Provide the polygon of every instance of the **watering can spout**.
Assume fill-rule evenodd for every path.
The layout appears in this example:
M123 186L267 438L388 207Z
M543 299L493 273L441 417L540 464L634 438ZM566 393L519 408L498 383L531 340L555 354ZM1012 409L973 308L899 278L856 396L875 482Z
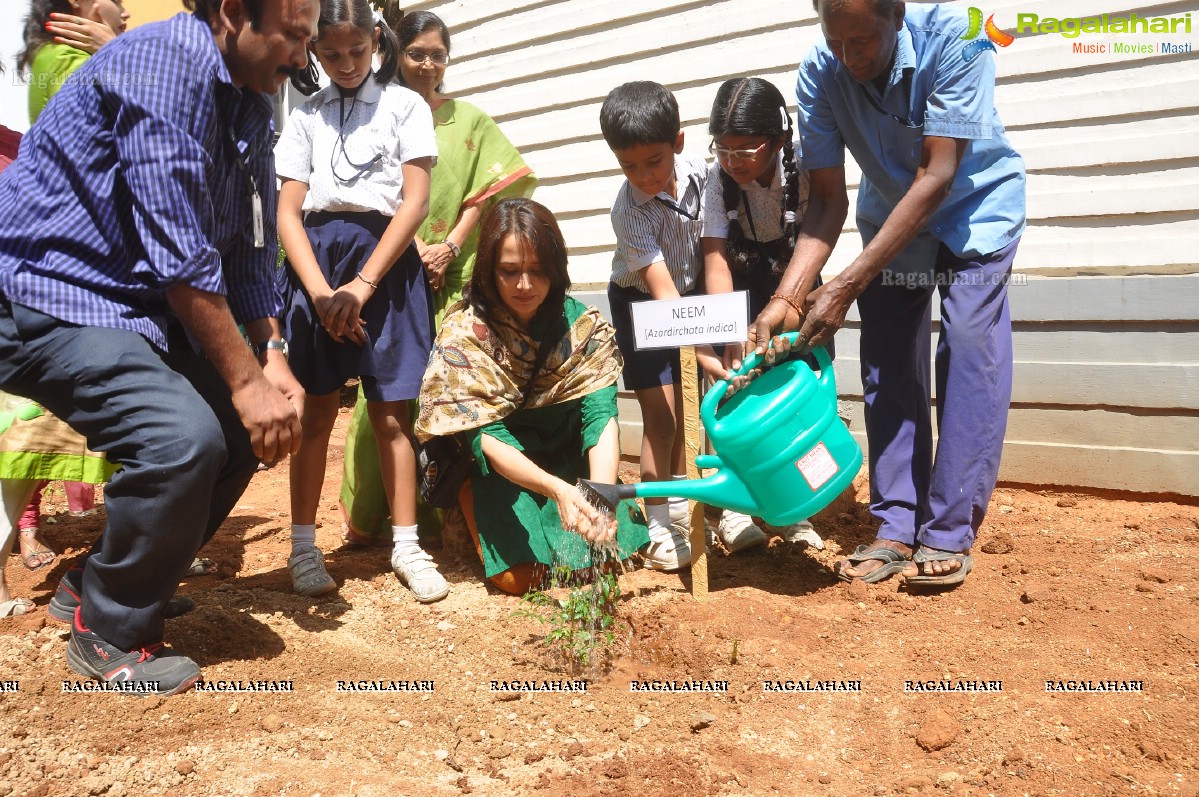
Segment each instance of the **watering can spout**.
M693 480L679 480L656 482L643 482L636 485L636 494L641 497L679 497L752 515L762 515L762 510L755 502L743 481L728 468L721 468L715 473L705 478Z
M695 480L677 480L658 482L643 482L632 484L606 484L584 479L579 480L578 485L587 499L594 505L603 507L610 511L622 500L638 497L649 498L678 497L735 510L748 514L761 514L745 484L728 468L722 468L707 478Z

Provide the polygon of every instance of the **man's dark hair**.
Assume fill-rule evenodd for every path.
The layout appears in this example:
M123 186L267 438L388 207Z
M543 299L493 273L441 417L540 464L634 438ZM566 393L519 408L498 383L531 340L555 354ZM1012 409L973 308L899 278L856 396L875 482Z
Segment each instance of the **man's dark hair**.
M891 18L894 14L899 0L872 0L873 9L876 16L883 18ZM813 0L813 8L819 15L822 2L828 11L836 12L849 2L849 0Z
M217 13L222 0L182 0L184 7L193 12L196 16L206 21L210 21ZM262 20L265 0L241 0L245 8L253 30L258 30Z
M600 125L605 141L612 150L619 150L642 144L674 144L681 129L679 110L676 99L670 91L658 83L647 81L635 81L618 86L609 93L600 110Z

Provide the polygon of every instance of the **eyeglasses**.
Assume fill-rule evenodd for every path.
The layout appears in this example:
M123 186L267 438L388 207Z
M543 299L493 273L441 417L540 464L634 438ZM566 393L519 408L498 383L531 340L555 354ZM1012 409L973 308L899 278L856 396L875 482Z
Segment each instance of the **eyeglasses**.
M753 149L732 149L717 145L714 139L709 146L708 150L718 158L726 160L752 160L771 142L765 141Z
M450 61L450 57L448 53L440 52L429 52L413 49L405 51L405 56L415 63L422 64L427 61L440 66L447 65Z

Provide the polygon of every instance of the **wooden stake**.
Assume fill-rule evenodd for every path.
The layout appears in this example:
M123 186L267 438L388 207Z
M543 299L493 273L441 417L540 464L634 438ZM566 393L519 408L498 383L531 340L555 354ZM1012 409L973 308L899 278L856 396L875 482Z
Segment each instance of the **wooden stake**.
M700 430L698 376L694 347L680 347L680 369L682 373L682 415L684 423L686 474L689 479L698 479L700 474L696 465L696 458L700 451ZM704 523L704 505L696 501L690 501L690 544L692 555L691 573L693 598L701 603L708 600L708 573L706 547L706 535Z

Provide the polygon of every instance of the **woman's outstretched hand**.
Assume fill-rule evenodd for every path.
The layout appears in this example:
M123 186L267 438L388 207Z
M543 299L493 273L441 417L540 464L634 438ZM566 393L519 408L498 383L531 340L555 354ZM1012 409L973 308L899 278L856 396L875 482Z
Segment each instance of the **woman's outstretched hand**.
M615 536L617 525L614 515L601 511L585 499L577 486L563 482L563 486L555 496L564 530L579 534L586 541L593 544L602 544L611 541Z

